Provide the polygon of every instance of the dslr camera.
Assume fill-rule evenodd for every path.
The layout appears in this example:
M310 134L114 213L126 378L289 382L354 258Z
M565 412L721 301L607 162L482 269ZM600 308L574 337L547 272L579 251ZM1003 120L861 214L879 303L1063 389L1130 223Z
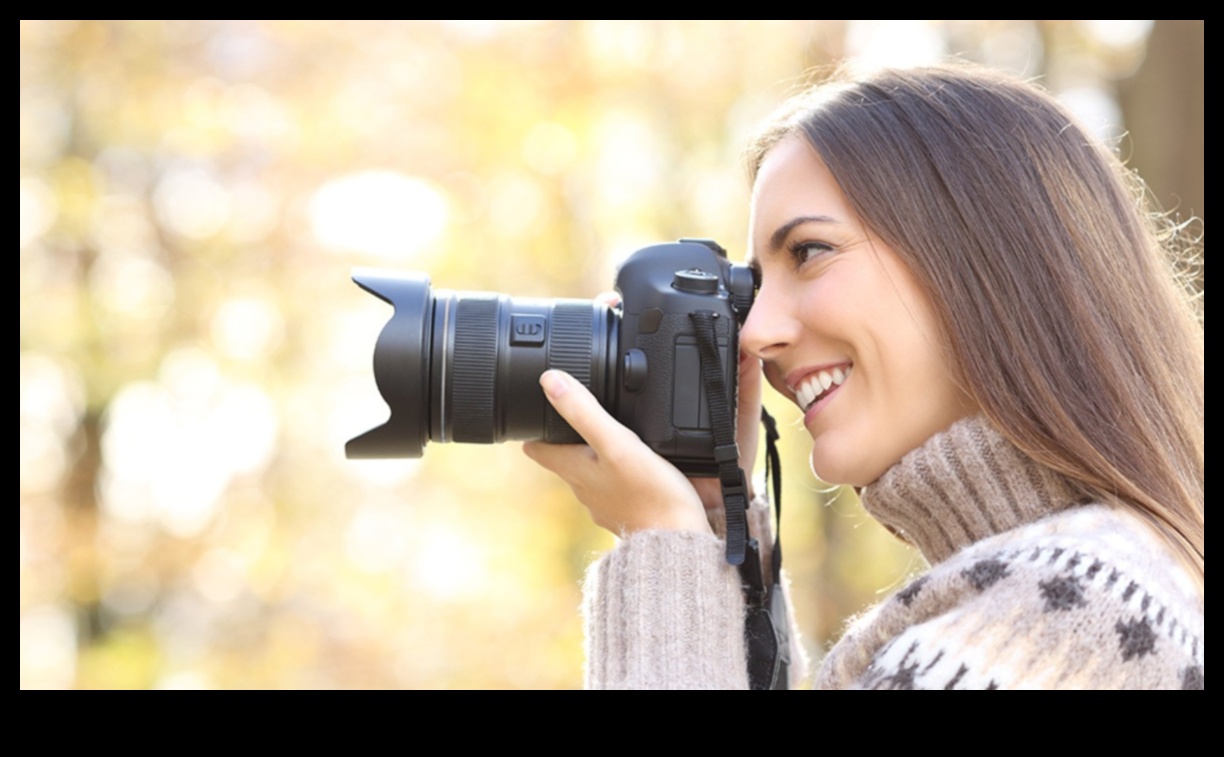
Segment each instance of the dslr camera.
M711 240L683 239L636 250L619 268L614 285L622 300L616 308L591 300L518 298L496 293L433 290L428 275L358 268L352 278L359 286L393 306L394 313L377 339L373 359L375 381L392 414L386 423L350 440L345 447L348 458L420 457L428 441L471 443L540 439L555 443L582 443L581 437L554 411L537 382L545 369L563 369L585 385L609 413L687 475L716 476L725 450L716 450L711 416L728 412L734 424L738 373L738 332L754 300L755 282L749 267L731 264L724 249Z

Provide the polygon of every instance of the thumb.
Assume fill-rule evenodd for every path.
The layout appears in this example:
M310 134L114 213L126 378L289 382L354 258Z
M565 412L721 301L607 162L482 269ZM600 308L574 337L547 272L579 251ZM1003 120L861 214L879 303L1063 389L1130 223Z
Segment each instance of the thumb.
M546 396L556 410L597 453L614 448L625 441L627 435L637 437L609 415L587 388L567 373L554 369L541 374L540 383Z

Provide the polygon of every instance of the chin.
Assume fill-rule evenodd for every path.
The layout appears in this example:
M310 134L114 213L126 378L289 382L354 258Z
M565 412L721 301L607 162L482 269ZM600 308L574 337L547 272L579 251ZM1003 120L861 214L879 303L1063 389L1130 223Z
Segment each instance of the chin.
M886 467L877 471L870 461L838 459L838 456L822 454L818 447L814 447L810 456L810 469L819 481L834 485L846 485L861 488L874 482L886 471Z

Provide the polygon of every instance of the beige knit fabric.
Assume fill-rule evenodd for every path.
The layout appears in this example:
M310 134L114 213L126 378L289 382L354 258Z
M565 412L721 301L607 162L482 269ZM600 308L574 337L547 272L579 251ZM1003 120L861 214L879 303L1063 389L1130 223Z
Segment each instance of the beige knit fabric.
M983 418L960 422L910 454L862 495L867 511L921 548L934 568L859 618L826 657L813 683L818 688L1203 688L1203 606L1201 592L1159 539L1129 514L1100 505L1083 505L1077 488L1036 465L997 434ZM745 688L746 682L742 625L743 604L735 570L723 564L721 541L715 537L665 532L633 534L591 568L586 584L589 688Z
M1088 497L1078 493L1070 481L1033 462L999 434L983 419L971 419L931 438L924 446L908 455L862 492L862 505L875 519L916 547L933 566L969 544L1034 521L1074 505L1087 503Z
M707 513L716 536L660 531L644 532L631 537L632 547L620 546L590 567L584 587L587 649L586 688L639 688L652 686L642 682L661 676L669 682L654 687L679 688L747 688L742 591L738 570L725 563L725 513L720 509ZM757 498L749 507L749 529L761 545L761 565L770 565L773 542L772 511L765 499ZM802 683L807 665L792 611L786 621L790 629L792 687Z

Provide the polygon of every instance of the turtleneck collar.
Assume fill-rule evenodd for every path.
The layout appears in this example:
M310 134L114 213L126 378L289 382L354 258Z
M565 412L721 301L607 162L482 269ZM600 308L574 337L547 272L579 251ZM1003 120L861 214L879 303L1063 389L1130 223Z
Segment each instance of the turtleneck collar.
M1081 502L1081 495L1069 480L1039 465L1004 438L983 416L963 419L910 453L861 493L861 502L873 517L919 549L930 564L935 565L971 543L1036 520Z

